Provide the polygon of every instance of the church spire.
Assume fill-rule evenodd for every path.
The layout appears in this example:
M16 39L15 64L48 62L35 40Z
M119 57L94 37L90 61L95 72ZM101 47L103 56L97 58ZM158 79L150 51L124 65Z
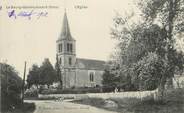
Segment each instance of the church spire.
M63 20L62 30L61 33L60 38L63 39L72 39L72 37L70 31L68 20L67 16L66 9L65 10Z

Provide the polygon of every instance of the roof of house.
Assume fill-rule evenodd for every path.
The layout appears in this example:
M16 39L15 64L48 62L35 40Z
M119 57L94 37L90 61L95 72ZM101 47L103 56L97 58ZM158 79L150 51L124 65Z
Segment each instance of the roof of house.
M96 70L104 70L106 67L106 62L101 60L86 59L81 58L77 58L76 61L76 67L80 69Z

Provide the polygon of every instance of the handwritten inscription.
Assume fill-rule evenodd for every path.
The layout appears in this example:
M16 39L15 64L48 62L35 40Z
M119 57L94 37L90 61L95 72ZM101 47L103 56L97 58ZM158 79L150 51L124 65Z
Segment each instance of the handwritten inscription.
M22 11L10 10L12 11L8 11L8 17L11 18L16 19L20 17L24 18L28 18L26 19L31 20L34 16L36 19L40 19L42 17L47 17L48 16L48 12L44 12L40 11L42 12L37 12L33 10L29 11Z

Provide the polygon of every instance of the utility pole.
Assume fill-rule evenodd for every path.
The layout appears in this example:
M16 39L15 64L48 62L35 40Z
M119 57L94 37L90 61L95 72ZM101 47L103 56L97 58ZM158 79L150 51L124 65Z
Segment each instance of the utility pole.
M25 60L24 71L23 79L22 90L22 105L24 102L24 89L25 81L26 69L26 62Z

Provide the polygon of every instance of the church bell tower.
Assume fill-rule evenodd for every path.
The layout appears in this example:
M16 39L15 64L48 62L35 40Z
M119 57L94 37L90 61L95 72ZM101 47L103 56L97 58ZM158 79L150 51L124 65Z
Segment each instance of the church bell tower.
M65 88L72 87L74 84L73 76L75 76L75 70L76 54L76 47L75 40L72 36L70 32L70 28L69 25L66 11L65 11L63 19L62 29L58 39L56 42L57 48L56 46L57 50L58 59L61 70L62 79L63 83L63 87Z

